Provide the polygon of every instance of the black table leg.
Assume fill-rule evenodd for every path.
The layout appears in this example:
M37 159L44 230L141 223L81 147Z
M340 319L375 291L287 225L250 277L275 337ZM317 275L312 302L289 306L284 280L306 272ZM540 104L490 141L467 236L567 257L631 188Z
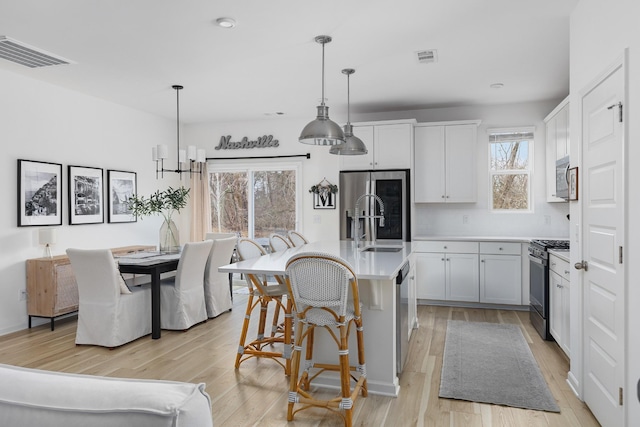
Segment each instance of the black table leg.
M152 283L151 284L152 302L151 300L152 316L152 339L161 339L161 326L160 303L161 294L160 291L160 281L161 283L160 273L154 272L151 276Z

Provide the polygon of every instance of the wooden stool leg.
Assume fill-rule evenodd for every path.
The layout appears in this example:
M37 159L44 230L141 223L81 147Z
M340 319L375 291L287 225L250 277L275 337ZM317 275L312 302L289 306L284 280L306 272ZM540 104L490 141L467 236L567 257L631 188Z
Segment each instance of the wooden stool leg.
M284 327L284 342L283 355L285 359L285 375L290 375L291 371L292 331L293 314L292 313L293 309L293 305L292 300L288 298L285 312Z
M245 345L247 333L248 333L249 323L253 305L253 294L254 293L250 292L247 302L247 306L239 343L238 352L236 356L235 369L239 368Z
M287 415L287 421L293 421L293 412L295 403L294 396L297 396L298 384L298 380L300 369L302 342L304 323L299 321L296 326L295 332L294 347L291 362L290 382Z
M361 318L355 321L357 333L358 359L359 366L365 367L365 357L364 334L362 320ZM361 388L362 396L367 397L368 395L366 375Z
M340 336L339 360L340 364L341 392L343 404L351 402L348 406L344 408L345 426L347 427L351 427L352 423L352 408L350 380L350 370L348 349L348 333L347 335L348 325L344 325L344 318L342 321L343 325L339 326Z
M264 297L260 297L260 312L258 329L257 338L259 340L264 340L264 333L266 324L268 305L268 300Z

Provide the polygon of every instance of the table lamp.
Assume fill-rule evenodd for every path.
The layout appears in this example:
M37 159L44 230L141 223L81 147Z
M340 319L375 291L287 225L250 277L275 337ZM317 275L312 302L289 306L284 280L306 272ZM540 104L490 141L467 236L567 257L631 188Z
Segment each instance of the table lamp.
M41 228L39 231L39 244L45 246L44 251L43 257L52 258L52 254L50 245L55 244L57 235L57 229L53 228Z

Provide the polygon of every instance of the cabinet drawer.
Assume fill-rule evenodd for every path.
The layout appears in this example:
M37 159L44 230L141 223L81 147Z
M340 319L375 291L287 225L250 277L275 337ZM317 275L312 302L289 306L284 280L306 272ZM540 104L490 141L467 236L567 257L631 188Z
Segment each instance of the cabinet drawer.
M559 275L567 280L570 280L570 274L569 263L553 255L549 255L549 266L550 270L555 272Z
M412 241L412 247L415 252L428 252L451 253L478 253L479 249L479 245L478 242L452 241Z
M501 242L480 242L480 253L484 254L513 255L521 255L521 243Z

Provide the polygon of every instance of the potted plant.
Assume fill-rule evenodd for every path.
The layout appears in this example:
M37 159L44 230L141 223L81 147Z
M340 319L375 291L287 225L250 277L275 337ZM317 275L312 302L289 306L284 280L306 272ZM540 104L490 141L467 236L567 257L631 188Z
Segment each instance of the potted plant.
M132 214L142 217L158 214L162 215L164 220L160 230L160 242L159 247L161 252L173 253L179 252L180 242L178 230L172 219L173 212L178 212L187 205L188 197L190 190L183 187L175 189L171 187L163 191L158 190L147 198L143 196L133 195L127 201L127 205Z

